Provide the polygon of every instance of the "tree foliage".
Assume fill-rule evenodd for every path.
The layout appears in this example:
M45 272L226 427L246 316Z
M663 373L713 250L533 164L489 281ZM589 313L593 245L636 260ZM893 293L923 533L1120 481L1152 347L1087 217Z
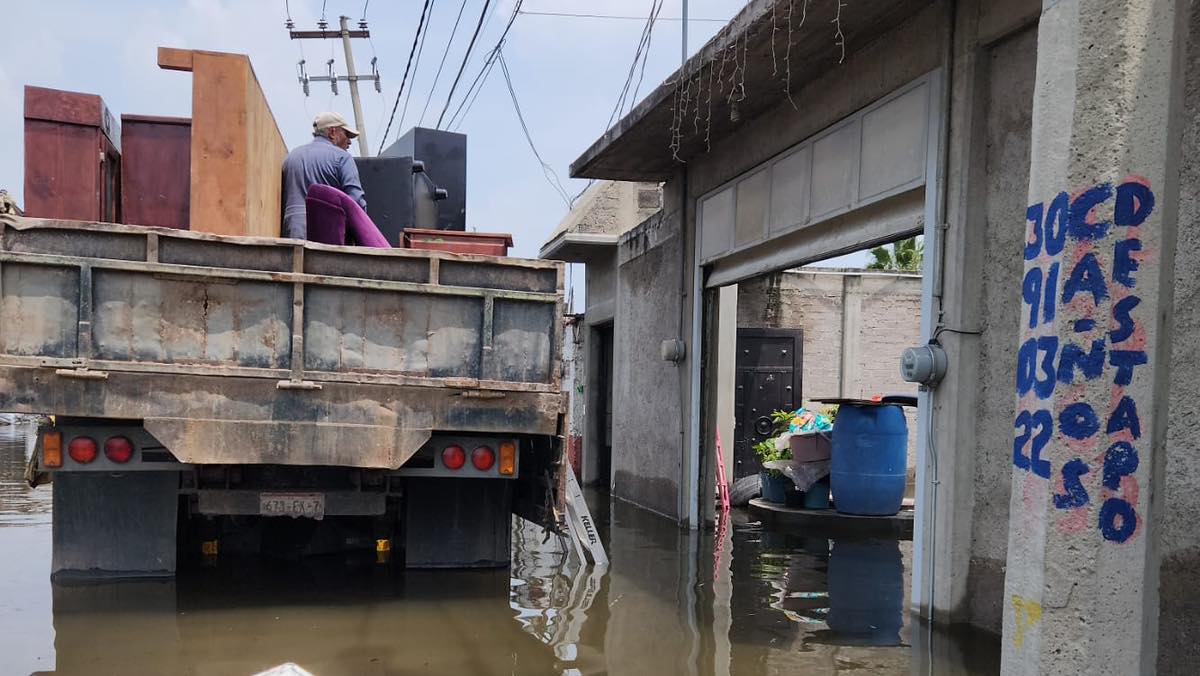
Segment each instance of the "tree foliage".
M867 269L874 270L921 273L923 265L923 243L919 242L916 237L901 240L889 245L884 245L873 248L870 252L873 260L867 265Z

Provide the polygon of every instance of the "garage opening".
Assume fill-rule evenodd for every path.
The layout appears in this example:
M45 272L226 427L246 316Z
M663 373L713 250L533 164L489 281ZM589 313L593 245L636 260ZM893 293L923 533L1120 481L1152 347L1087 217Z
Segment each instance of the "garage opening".
M735 505L763 496L762 484L779 478L780 472L763 466L774 460L795 460L790 448L777 448L779 437L788 434L781 420L799 411L810 411L834 423L839 406L836 400L897 401L906 435L904 464L892 470L902 473L904 518L911 518L918 460L916 384L903 381L899 367L902 350L921 343L923 239L915 235L804 266L766 272L719 289L720 338L733 340L733 350L727 350L716 381L705 384L716 389L718 427L725 429L725 471ZM793 484L786 486L785 505L802 508L807 497ZM808 495L809 505L826 505L828 497ZM829 458L822 447L802 451ZM814 489L828 492L828 477Z

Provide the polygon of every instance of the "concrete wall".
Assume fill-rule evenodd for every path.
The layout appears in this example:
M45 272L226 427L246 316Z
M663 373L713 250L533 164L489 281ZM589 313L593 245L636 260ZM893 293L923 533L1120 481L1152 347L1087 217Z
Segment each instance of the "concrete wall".
M577 204L560 223L555 230L555 235L563 232L619 235L632 229L662 207L662 192L659 184L642 182L597 181L583 194Z
M794 270L761 276L738 284L738 328L795 328L804 330L802 398L843 396L868 398L876 394L916 394L916 385L903 381L899 373L899 357L903 349L920 343L921 278L917 276L872 272L843 272ZM908 408L909 439L908 454L909 484L915 480L917 441L916 409Z
M617 288L616 250L606 255L600 254L587 264L585 278L586 300L585 323L592 326L612 321L615 316L615 303Z
M1011 473L1012 406L1020 319L1020 296L1013 291L1020 288L1024 268L1019 253L1025 234L1021 217L1026 202L1030 156L1030 130L1037 41L1036 29L1028 29L985 50L987 72L986 149L986 227L982 247L982 265L978 271L981 282L979 305L987 310L979 314L979 364L974 415L976 431L971 449L974 459L974 505L968 578L969 602L965 618L972 623L999 633L1003 614L1002 594L1007 547L1007 529L996 525L1008 523Z
M613 495L673 518L680 516L682 457L681 379L687 376L684 368L661 359L660 342L680 336L681 278L684 263L678 214L659 213L622 237L618 255L618 277L614 344L613 443Z
M1184 94L1185 120L1182 135L1180 178L1179 231L1175 261L1174 332L1175 339L1172 351L1163 521L1160 526L1161 569L1158 671L1164 674L1194 673L1200 658L1200 598L1195 589L1200 577L1200 530L1195 521L1200 512L1200 341L1196 340L1200 333L1200 229L1193 225L1200 221L1200 20L1200 10L1192 9L1186 60L1187 75Z

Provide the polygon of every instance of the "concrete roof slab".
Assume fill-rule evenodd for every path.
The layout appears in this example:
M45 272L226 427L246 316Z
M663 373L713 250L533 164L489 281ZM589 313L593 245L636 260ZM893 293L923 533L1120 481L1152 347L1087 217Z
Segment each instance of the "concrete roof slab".
M932 0L897 0L848 4L838 0L753 0L678 70L654 90L580 156L570 167L571 177L637 181L665 181L673 175L680 163L707 151L712 143L737 131L740 126L788 100L788 91L797 92L803 84L839 66L843 52L836 39L840 3L840 25L847 56L930 4ZM788 24L789 8L792 14L790 30Z

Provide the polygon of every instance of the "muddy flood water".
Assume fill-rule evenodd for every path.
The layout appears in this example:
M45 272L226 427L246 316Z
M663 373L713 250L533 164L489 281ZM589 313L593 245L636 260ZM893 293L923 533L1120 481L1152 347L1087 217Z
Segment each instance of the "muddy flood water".
M599 495L589 496L613 563L604 573L573 563L556 537L547 541L534 527L515 527L511 569L482 571L405 571L395 575L371 561L316 559L290 564L222 560L216 567L181 571L174 580L65 585L50 583L51 486L28 490L21 478L28 452L29 427L0 426L0 674L253 674L290 661L319 676L342 674L997 674L999 646L987 637L946 636L913 623L906 611L911 549L910 542L831 540L768 530L738 510L718 533L688 534L659 517Z

